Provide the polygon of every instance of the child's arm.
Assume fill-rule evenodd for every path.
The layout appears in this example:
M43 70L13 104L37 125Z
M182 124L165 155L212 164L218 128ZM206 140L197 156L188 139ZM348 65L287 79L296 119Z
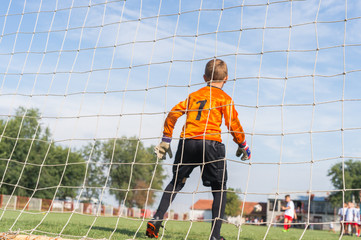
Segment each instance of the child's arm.
M233 140L238 144L242 144L245 140L245 136L242 125L241 126L240 122L238 118L238 114L234 106L234 102L230 101L223 106L223 112L225 120L225 124L234 138Z
M183 101L174 106L171 110L167 116L167 117L165 120L164 126L163 137L162 141L168 138L170 143L172 137L173 131L178 118L182 116L186 112L188 103L189 100L187 99Z
M164 124L164 128L162 140L160 144L154 148L154 150L158 158L164 160L166 156L166 153L168 153L169 157L172 158L172 153L170 147L170 143L172 138L173 130L178 118L184 114L186 112L188 99L186 99L186 100L179 103L175 106L172 109L169 113L166 119Z
M241 160L249 160L251 157L251 152L248 145L247 144L245 138L245 136L242 125L240 123L238 118L238 114L234 106L234 102L230 100L230 102L225 104L225 106L223 106L223 112L225 120L225 123L234 138L233 140L237 143L239 147L238 148L236 154L237 157L242 156Z

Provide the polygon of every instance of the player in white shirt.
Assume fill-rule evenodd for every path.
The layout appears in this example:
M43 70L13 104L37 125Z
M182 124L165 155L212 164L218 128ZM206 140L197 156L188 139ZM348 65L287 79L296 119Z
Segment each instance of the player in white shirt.
M297 219L297 216L295 210L294 202L292 201L291 200L290 195L286 195L285 198L286 203L287 203L286 207L282 206L282 210L285 210L284 217L284 227L283 232L288 232L290 227L290 223L292 223L293 219Z
M344 206L338 210L338 215L340 218L341 229L340 234L342 234L342 232L345 228L344 221L345 221L345 217L348 206L348 205L346 202L343 204Z
M354 210L354 219L355 225L354 223L355 228L356 236L360 236L360 210L359 205L356 204L355 208L353 208Z
M350 201L348 204L348 207L346 211L345 220L345 235L349 235L348 229L349 231L349 225L351 228L351 235L353 234L353 230L354 230L356 225L358 225L354 222L355 220L355 212L352 201L351 203Z

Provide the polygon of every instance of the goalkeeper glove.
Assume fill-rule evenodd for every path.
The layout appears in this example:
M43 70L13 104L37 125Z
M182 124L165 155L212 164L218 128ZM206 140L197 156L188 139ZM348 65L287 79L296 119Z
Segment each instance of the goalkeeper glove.
M251 152L247 143L246 142L245 140L241 145L240 143L236 153L236 156L239 157L242 155L241 159L242 161L249 160L251 157Z
M169 157L172 158L172 152L170 146L171 139L167 137L163 137L162 140L162 141L159 145L154 148L154 151L157 156L158 159L165 160L166 158L166 153L168 153Z

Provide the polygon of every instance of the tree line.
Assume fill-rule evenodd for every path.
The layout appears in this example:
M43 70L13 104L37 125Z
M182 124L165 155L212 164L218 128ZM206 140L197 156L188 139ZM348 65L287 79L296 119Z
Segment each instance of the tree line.
M329 199L334 205L340 207L343 202L350 202L354 201L360 204L361 200L361 162L350 159L343 162L335 163L328 171L328 175L330 178L332 184L337 191L330 193ZM345 191L342 190L345 189Z
M53 142L49 127L42 126L41 115L38 109L26 109L20 106L16 111L14 116L0 120L0 194L10 194L22 196L53 199L55 193L57 198L74 197L81 193L86 199L98 198L105 186L109 188L109 192L120 202L129 207L137 207L142 208L147 200L149 206L155 202L155 191L162 191L162 187L165 176L163 166L155 163L156 157L153 152L153 146L145 147L143 143L134 137L124 137L103 141L93 141L79 149L75 149ZM345 191L337 191L330 194L329 199L335 206L341 204L342 200L349 201L353 200L360 201L361 180L361 161L348 160L343 163L336 163L329 169L328 174L335 189L352 189ZM238 215L240 211L241 200L235 192L229 191L227 199L226 214L232 216Z
M14 116L0 120L0 179L0 194L10 194L21 196L52 199L55 193L57 198L75 197L79 194L88 199L98 198L105 186L110 187L110 192L119 202L123 202L129 207L143 207L148 195L148 204L151 205L155 199L155 190L160 190L165 177L162 165L155 165L156 158L153 152L153 146L146 147L134 137L128 138L124 137L101 142L97 141L91 142L79 149L75 149L53 142L49 128L42 125L40 112L36 109L26 109L19 106ZM148 187L152 189L148 194ZM153 178L151 187L149 185Z

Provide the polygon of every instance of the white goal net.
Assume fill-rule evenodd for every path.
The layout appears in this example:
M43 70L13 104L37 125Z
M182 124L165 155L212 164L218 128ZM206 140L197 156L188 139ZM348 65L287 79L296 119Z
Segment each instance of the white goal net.
M153 216L165 187L172 177L173 159L157 160L152 149L161 141L164 121L172 107L205 84L203 78L205 64L211 59L220 58L228 64L229 78L223 89L233 99L252 152L251 161L242 162L235 155L237 148L227 128L222 125L222 138L225 145L228 170L228 195L236 197L234 210L227 210L221 234L228 239L259 239L277 236L283 227L285 194L291 195L298 218L293 221L291 229L297 238L311 239L316 230L341 229L340 219L337 212L346 201L359 205L361 193L360 174L361 110L361 2L357 0L243 0L236 1L206 0L150 1L132 0L2 0L0 10L0 234L45 235L49 237L107 239L145 239L146 222ZM165 215L166 230L161 229L159 239L209 239L210 230L212 190L202 186L199 170L194 172ZM184 117L177 122L171 146L175 155Z

